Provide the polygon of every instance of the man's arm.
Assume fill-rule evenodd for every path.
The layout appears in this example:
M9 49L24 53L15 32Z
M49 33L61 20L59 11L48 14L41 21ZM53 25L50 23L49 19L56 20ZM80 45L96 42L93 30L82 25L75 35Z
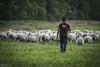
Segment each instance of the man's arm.
M71 31L69 24L68 26L68 31Z

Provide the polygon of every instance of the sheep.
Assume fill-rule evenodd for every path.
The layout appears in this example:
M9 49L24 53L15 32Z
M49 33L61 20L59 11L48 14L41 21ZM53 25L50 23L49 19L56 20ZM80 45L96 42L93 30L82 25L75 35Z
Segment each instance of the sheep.
M99 40L99 35L94 33L95 34L91 34L91 36L94 41Z
M84 37L90 35L89 33L85 33L84 31L83 36Z
M38 42L38 40L37 36L33 35L35 36L31 35L33 36L29 36L28 39L29 42Z
M23 41L27 41L28 39L28 35L23 33L18 33L17 37L15 38L18 40Z
M38 33L39 41L43 41L44 39L45 33L41 32Z
M57 40L57 33L55 32L51 32L50 35L50 40Z
M53 30L52 32L50 29L43 30L32 32L20 30L18 31L11 29L7 30L9 31L4 32L0 32L0 38L3 39L9 39L22 41L26 41L29 42L27 41L31 42L46 41L51 41L60 40L58 39L57 38L57 31ZM99 40L100 38L100 31L86 30L80 31L82 30L72 30L72 31L67 33L68 37L68 40L72 42L77 42L75 43L82 45L80 44L84 45L83 44L82 38L84 38L84 42L88 41L86 42L91 43L95 40Z
M44 37L45 39L45 41L49 41L50 39L50 34L49 33L45 33Z
M85 36L84 38L85 44L87 42L88 43L92 43L93 41L91 36Z
M38 35L40 41L49 41L50 39L50 33L46 32L39 32Z
M87 33L89 32L89 30L85 30L82 32Z
M9 39L11 39L16 40L18 33L17 32L7 31L7 35Z
M99 34L95 34L95 40L99 40Z
M77 37L75 33L68 33L68 40L71 41L76 41L76 37Z
M3 39L7 39L8 37L7 38L7 33L5 32L0 32L0 38Z
M84 43L84 38L82 37L78 37L76 40L76 44L81 45L85 44Z
M100 40L100 33L98 33L99 37Z

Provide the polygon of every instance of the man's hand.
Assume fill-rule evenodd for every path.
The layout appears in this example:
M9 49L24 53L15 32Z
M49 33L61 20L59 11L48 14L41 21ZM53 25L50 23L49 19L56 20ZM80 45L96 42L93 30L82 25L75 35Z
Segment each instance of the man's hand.
M60 28L58 26L57 35L57 40L59 38Z

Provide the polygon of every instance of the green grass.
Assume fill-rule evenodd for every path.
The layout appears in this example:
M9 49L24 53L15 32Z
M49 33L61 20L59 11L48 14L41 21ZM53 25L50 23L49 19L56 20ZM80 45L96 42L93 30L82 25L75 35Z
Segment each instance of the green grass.
M18 42L10 40L0 40L0 67L2 66L3 67L2 65L7 65L7 67L99 67L100 65L100 55L99 50L100 52L100 42L96 42L92 44L86 44L82 46L77 46L76 44L72 43L71 42L71 47L69 46L67 47L67 51L65 53L61 53L59 49L59 44L58 42L44 43L46 42L40 43L33 43L19 42L18 40Z
M11 40L1 40L0 38L0 67L99 67L100 65L100 41L95 42L92 44L85 44L82 46L78 46L74 43L72 43L68 44L67 49L68 50L64 53L61 53L59 47L59 43L60 42L56 41L49 43L51 42L45 42L35 43L23 42ZM0 27L1 27L0 30L9 29L7 28L12 28L18 30L20 29L34 31L48 28L49 29L56 30L58 26L58 24L57 22L53 23L53 22L50 23L46 21L45 22L43 21L12 21L7 24L4 21ZM93 22L97 22L95 21L74 21L69 21L67 22L71 25L71 29L78 29L85 30L83 29L96 30L100 30L99 26L100 26L99 24L92 25ZM71 47L69 46L70 44L71 46ZM83 25L86 24L85 26Z

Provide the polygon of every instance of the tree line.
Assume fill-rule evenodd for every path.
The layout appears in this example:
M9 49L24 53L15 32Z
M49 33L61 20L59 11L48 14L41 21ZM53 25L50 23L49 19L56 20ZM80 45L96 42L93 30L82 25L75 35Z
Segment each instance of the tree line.
M99 6L100 0L0 0L0 20L18 20L27 19L31 20L29 19L34 20L48 20L50 21L55 20L59 20L61 17L66 16L68 19L73 20L99 20L100 14L100 10Z

